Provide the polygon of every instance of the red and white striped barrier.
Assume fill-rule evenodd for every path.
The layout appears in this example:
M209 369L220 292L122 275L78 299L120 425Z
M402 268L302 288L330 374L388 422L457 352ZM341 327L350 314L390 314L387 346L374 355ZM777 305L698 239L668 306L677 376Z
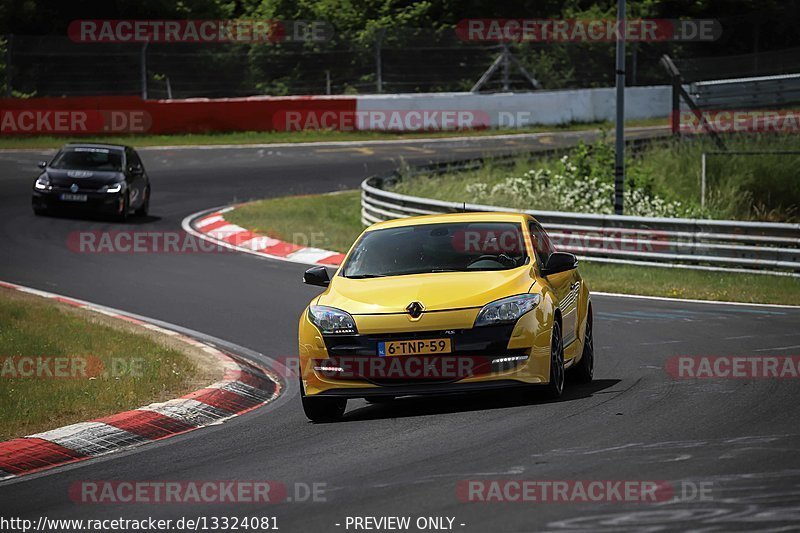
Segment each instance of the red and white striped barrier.
M344 254L318 248L302 246L252 232L229 222L224 218L224 214L235 208L229 207L205 215L192 221L189 226L202 237L236 250L265 257L306 264L311 264L329 266L339 266L344 258Z
M221 381L177 399L151 404L140 408L23 437L0 443L0 480L35 472L56 466L88 459L130 447L166 438L221 422L260 407L276 399L282 391L279 380L261 368L230 356L214 347L177 332L127 316L93 304L14 284L0 281L0 287L40 296L130 322L172 337L202 350L217 358L224 366L224 375Z

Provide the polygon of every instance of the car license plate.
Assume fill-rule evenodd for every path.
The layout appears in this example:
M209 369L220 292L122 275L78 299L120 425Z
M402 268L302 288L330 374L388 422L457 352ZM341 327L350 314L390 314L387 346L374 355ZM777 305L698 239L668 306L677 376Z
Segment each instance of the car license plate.
M63 193L60 197L62 201L83 202L87 202L87 194L81 194Z
M438 339L390 341L378 343L378 356L384 357L389 356L418 355L449 353L452 351L450 338L440 338Z

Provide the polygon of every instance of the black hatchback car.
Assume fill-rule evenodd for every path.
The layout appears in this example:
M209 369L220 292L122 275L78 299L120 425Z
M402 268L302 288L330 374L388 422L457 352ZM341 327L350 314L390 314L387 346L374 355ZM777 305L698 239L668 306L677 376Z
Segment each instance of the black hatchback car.
M125 220L131 212L143 216L148 214L151 192L150 181L139 156L133 148L119 145L86 143L88 144L66 144L50 162L39 162L42 172L33 183L32 208L37 215L61 209L76 209L97 212L114 216L120 220Z

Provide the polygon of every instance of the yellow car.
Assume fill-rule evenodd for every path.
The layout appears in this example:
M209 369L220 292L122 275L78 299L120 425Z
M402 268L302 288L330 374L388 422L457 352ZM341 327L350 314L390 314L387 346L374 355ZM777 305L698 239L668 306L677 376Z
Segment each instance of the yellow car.
M348 398L363 398L375 403L391 401L399 396L476 391L502 387L523 386L537 389L554 399L562 394L567 369L580 382L590 382L593 374L592 309L588 288L578 273L575 255L555 251L549 238L535 218L518 213L463 213L406 218L374 224L362 233L331 280L324 266L312 267L305 272L304 283L327 288L303 312L299 321L299 347L302 406L311 421L333 421L343 416Z

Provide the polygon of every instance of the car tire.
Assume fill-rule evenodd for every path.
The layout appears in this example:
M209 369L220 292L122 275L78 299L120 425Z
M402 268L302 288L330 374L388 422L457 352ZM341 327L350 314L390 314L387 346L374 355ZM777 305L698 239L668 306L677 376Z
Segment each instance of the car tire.
M145 190L143 202L141 206L137 209L135 213L137 216L144 217L148 216L149 212L150 192L150 187L148 186Z
M339 420L345 412L347 402L347 398L308 397L305 393L303 384L301 378L300 385L302 407L307 418L313 422L318 423L333 422Z
M594 360L592 316L589 313L587 319L583 350L581 358L577 365L571 373L574 380L578 383L591 383L593 379Z
M559 323L554 319L551 338L551 352L549 376L550 378L549 382L544 389L544 396L548 399L558 399L563 393L565 377L563 339L561 335L561 328Z
M303 410L308 419L316 423L333 422L339 420L345 412L347 401L345 398L321 398L302 396L302 402Z
M46 210L41 208L34 208L33 211L34 215L37 216L43 216L46 214Z
M116 217L119 222L123 222L127 221L130 209L130 205L129 194L126 193L123 199L123 207L120 213L118 213Z
M387 404L391 403L395 401L395 396L377 396L373 397L365 398L366 402L370 404Z

